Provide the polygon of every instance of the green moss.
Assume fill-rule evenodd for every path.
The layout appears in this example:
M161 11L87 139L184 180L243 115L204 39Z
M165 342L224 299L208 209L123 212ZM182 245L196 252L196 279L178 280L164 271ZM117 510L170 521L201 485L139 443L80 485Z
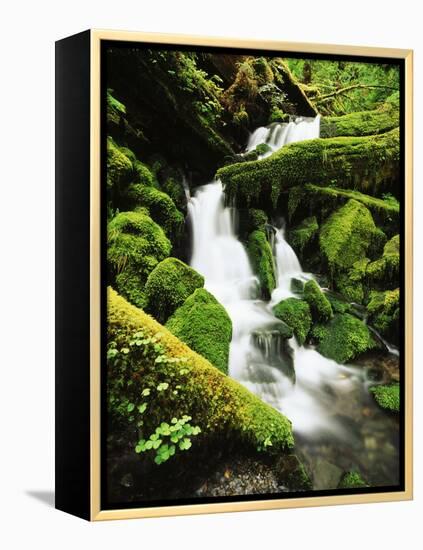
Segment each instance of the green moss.
M292 447L294 443L291 424L287 418L255 396L236 381L226 376L144 312L130 305L111 288L108 294L108 342L115 342L115 349L129 350L125 361L117 364L113 361L108 361L108 377L109 387L119 387L121 394L121 403L133 399L138 406L142 391L147 388L157 389L158 384L167 383L170 391L146 400L147 408L144 418L147 431L164 421L169 423L173 417L181 418L185 414L192 416L192 424L201 426L203 438L227 437L236 438L245 444L272 452L278 452ZM133 335L140 331L154 341L148 344L141 340L140 351L127 345ZM113 417L117 417L120 403L109 403L109 410ZM133 437L137 437L137 428Z
M132 200L134 205L138 205L147 207L152 218L159 223L169 237L173 242L177 242L182 232L184 224L184 216L179 211L172 200L167 194L152 187L139 184L132 184L128 191L128 197Z
M108 240L107 257L111 279L120 293L132 303L139 307L143 307L145 303L144 286L148 276L158 263L170 255L171 245L161 227L154 222L144 210L137 212L121 212L108 223Z
M203 287L204 283L204 278L192 268L176 258L167 258L158 264L150 274L145 285L146 303L146 310L154 315L158 321L164 323L185 301L197 288Z
M186 209L187 200L183 186L181 180L178 178L172 177L168 177L162 184L162 190L168 194L171 198L175 204L178 209Z
M400 266L400 246L399 235L395 235L391 240L387 242L384 248L383 255L377 260L370 263L367 267L367 276L371 281L376 282L383 283L385 287L389 284L397 284Z
M158 187L158 185L154 174L149 167L145 164L138 160L134 160L134 167L136 174L135 181L144 185Z
M394 412L399 412L400 408L400 385L397 383L394 384L373 386L370 390L379 406L389 411Z
M331 215L322 226L319 237L320 247L331 271L348 269L356 262L366 256L367 252L376 249L382 245L385 237L382 231L376 227L370 212L364 205L354 199L350 199L347 203Z
M120 188L129 183L133 177L133 165L131 161L119 148L115 143L112 138L108 137L107 142L107 171L106 180L108 189L116 188Z
M217 175L223 182L228 196L249 204L266 200L270 196L275 206L281 192L292 187L310 184L326 185L329 181L333 186L356 189L365 192L369 189L377 190L388 184L397 178L399 173L399 130L395 129L382 135L365 137L343 137L309 140L287 145L269 157L259 161L234 164L218 170Z
M360 473L353 471L348 472L344 473L338 485L338 489L348 489L365 487L369 486L367 484L360 474Z
M312 240L317 233L319 228L316 217L312 216L305 219L297 226L290 230L288 234L288 239L291 245L297 253L301 255L304 249Z
M275 106L276 107L273 107L270 113L268 121L268 124L277 123L282 123L289 122L289 114L283 112L283 110Z
M182 306L178 308L166 323L166 327L192 349L210 361L213 365L226 374L228 373L229 348L232 335L232 323L224 307L206 290L198 287L186 300Z
M247 245L247 249L254 273L256 274L259 280L263 298L268 300L276 285L275 271L272 251L264 231L260 230L255 230L249 236Z
M259 209L248 209L248 225L251 232L257 229L264 231L265 227L268 222L268 216L263 210Z
M257 145L255 149L258 155L263 155L267 153L272 150L270 146L266 143L260 143L262 144Z
M332 307L333 313L349 313L351 310L351 306L349 302L344 299L344 297L335 294L334 292L329 291L325 294L330 303Z
M117 125L120 123L122 115L126 115L126 107L120 102L112 95L113 90L109 89L107 91L107 120L109 124L113 124Z
M364 352L374 349L377 345L371 333L366 325L358 319L347 313L342 314L335 314L332 320L327 325L318 325L312 330L312 335L318 342L317 351L326 357L334 360L339 363L345 363L354 359Z
M311 314L309 304L301 299L293 298L287 298L272 308L275 316L284 322L290 327L292 328L299 344L300 345L304 345L311 327Z
M356 112L342 116L334 117L325 117L321 119L320 136L323 138L339 136L366 136L384 133L399 126L399 109L388 104L377 110Z
M325 322L331 319L333 315L331 304L314 279L311 280L307 281L304 287L304 300L309 304L312 317L314 322Z
M368 258L362 258L354 263L348 271L335 274L335 285L337 290L346 298L351 302L362 303L365 301L367 289L366 274L367 266L370 261Z
M370 291L370 299L367 308L369 315L369 323L386 338L391 339L396 342L398 341L398 323L400 315L400 292L398 288L397 289L384 291Z

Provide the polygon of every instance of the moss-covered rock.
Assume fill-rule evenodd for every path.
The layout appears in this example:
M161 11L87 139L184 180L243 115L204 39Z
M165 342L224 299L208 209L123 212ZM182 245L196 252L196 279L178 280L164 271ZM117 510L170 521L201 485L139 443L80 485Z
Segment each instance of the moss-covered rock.
M133 177L134 173L133 169L133 165L130 159L120 149L110 136L107 140L107 169L106 182L109 190L121 188L129 183Z
M385 288L389 285L397 285L398 281L400 264L400 246L399 235L396 235L385 244L384 250L382 256L377 260L368 264L366 272L366 275L370 281L377 283L382 283Z
M144 422L142 430L147 436L163 422L170 426L172 418L178 419L189 415L193 425L201 427L201 438L234 438L256 449L278 452L292 447L294 443L290 421L275 409L267 405L234 380L224 375L165 328L141 310L132 306L110 288L108 295L108 408L114 424L120 426L120 433L129 434L132 438L125 443L134 447L139 437L138 423L140 419Z
M294 249L301 256L305 248L313 239L317 234L319 228L316 217L312 216L305 219L297 226L288 231L288 238L289 242Z
M312 319L310 309L308 303L298 298L287 298L275 306L273 308L274 315L292 328L299 344L300 345L304 345L311 327L311 323Z
M399 109L387 104L381 108L370 111L353 112L343 116L333 117L325 117L321 118L320 135L323 138L339 136L366 136L380 134L393 129L399 126Z
M263 210L259 209L248 209L248 227L249 231L259 230L264 231L266 226L268 222L268 216Z
M303 296L305 301L309 304L310 310L312 315L313 321L323 323L330 320L333 315L331 304L319 287L315 280L311 279L305 283Z
M182 232L184 224L184 217L181 212L177 209L172 199L165 193L153 187L140 184L132 184L128 191L128 196L134 205L147 207L152 218L161 225L172 242L177 242Z
M351 302L359 303L359 304L364 302L367 295L368 288L366 278L366 270L370 260L367 258L358 259L346 272L340 272L335 275L335 285L337 290L347 299Z
M400 386L397 382L393 384L373 386L370 390L379 406L382 408L391 412L399 412L400 408Z
M229 350L232 334L232 323L224 307L206 290L198 287L186 300L182 306L178 308L166 323L166 327L192 349L210 361L213 365L226 374L228 373L228 366Z
M362 488L368 486L366 482L358 472L354 471L350 471L344 473L338 485L338 489L345 489Z
M318 343L317 349L319 353L339 363L345 363L354 359L363 353L371 350L377 347L377 344L365 323L348 313L342 314L335 314L332 320L328 323L324 325L316 325L312 331L312 336Z
M353 266L355 262L364 258L368 252L373 253L382 247L386 239L384 233L376 227L370 212L363 204L351 198L347 203L331 215L322 226L319 234L320 248L332 273L338 270L345 270Z
M165 259L170 253L171 245L162 228L151 219L147 212L142 210L137 212L121 212L108 223L108 242L107 259L109 267L111 281L125 298L138 307L144 307L145 303L144 286L148 276L158 263Z
M371 291L369 303L367 305L367 310L369 314L369 323L388 340L398 343L399 339L398 328L398 323L400 316L400 292L398 287L397 289L384 291Z
M244 203L254 205L262 203L267 204L269 196L275 206L281 192L295 186L310 184L327 185L328 181L334 186L341 188L351 188L364 192L370 190L374 193L382 191L397 181L399 176L399 130L395 129L384 134L366 137L343 137L308 140L287 145L269 157L258 161L235 164L218 169L217 175L223 182L228 197L236 197L238 204Z
M167 258L158 264L152 271L148 277L145 287L146 303L145 309L150 313L152 313L159 322L165 323L170 316L174 313L197 288L201 288L204 284L204 280L203 276L177 258Z
M275 268L274 264L272 251L269 243L267 239L266 234L263 230L255 230L249 236L247 245L247 249L254 273L257 275L260 284L262 295L264 299L269 299L272 292L276 286Z

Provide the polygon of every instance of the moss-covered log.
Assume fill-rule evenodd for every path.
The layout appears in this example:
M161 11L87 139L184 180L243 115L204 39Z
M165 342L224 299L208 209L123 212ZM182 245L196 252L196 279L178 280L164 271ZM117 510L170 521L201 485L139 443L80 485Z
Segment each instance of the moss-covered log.
M229 350L232 334L232 323L224 307L207 290L200 288L187 298L183 305L179 307L166 323L166 327L192 349L207 359L222 372L228 373Z
M310 184L326 185L329 183L340 188L351 188L364 192L371 190L376 194L396 184L399 176L399 130L395 129L384 134L367 137L343 137L309 140L287 145L269 157L262 160L235 164L218 169L217 176L223 181L228 198L236 198L237 204L247 204L252 206L269 205L269 197L272 204L276 205L281 192L295 186Z
M256 449L265 449L271 452L277 452L292 447L294 442L290 421L272 407L267 405L234 380L226 376L201 356L196 353L164 327L141 310L132 306L110 288L108 295L108 339L109 343L108 366L108 397L112 419L123 424L123 429L128 430L132 425L133 441L126 442L136 444L139 431L137 424L139 416L143 421L143 432L153 433L156 426L164 422L171 426L171 419L189 416L194 424L201 428L201 437L219 436L236 438ZM124 359L119 361L120 353ZM128 415L128 410L134 413Z
M320 137L327 138L339 136L369 136L383 133L393 129L399 126L399 108L386 103L382 108L371 111L363 111L351 113L343 116L333 117L322 117L320 127Z

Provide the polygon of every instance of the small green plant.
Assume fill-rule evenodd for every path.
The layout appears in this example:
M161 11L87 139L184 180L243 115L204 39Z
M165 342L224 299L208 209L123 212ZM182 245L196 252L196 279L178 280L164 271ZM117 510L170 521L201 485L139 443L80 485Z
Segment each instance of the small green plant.
M175 416L168 422L162 417L173 409L181 411L181 404L178 400L179 391L182 387L180 377L185 377L191 371L186 358L168 357L160 341L160 333L153 336L148 335L142 331L137 331L129 339L126 346L118 348L116 342L112 341L108 344L107 358L110 367L117 371L113 379L114 383L108 385L108 404L125 422L133 426L138 436L134 449L137 454L150 452L155 453L154 462L159 465L167 461L178 451L185 451L190 449L192 445L192 438L200 434L201 430L200 426L191 424L192 416L185 414ZM137 364L138 360L155 363L157 370L162 366L173 364L178 375L179 384L175 382L170 375L167 380L154 381L146 378L147 385L140 391L134 383L138 376L131 365Z

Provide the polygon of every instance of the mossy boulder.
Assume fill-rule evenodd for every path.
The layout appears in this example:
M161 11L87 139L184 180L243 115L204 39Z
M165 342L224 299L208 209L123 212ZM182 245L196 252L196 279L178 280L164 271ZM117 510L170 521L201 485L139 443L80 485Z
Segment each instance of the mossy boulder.
M172 199L165 193L153 187L140 184L132 184L128 191L128 196L136 207L139 205L148 208L151 216L156 222L160 224L172 242L177 242L182 232L184 224L184 216L176 207Z
M300 346L304 344L310 331L312 319L309 305L306 301L296 298L287 298L272 308L274 315L292 328Z
M314 321L323 323L330 320L333 315L331 304L319 287L315 280L311 279L305 283L304 288L303 298L309 305L313 320Z
M113 290L108 290L108 383L107 404L116 438L125 437L125 446L134 449L139 438L141 429L146 439L163 422L171 425L171 418L179 419L189 415L192 425L199 426L202 431L198 438L222 441L223 446L228 437L254 449L277 453L291 448L294 443L291 423L285 416L263 402L240 384L222 373L203 357L197 354L167 329L141 310L132 306ZM141 419L144 423L140 429L138 424Z
M318 342L317 351L326 357L334 360L339 363L346 363L356 358L360 355L377 347L378 345L365 323L348 313L335 314L331 321L324 325L315 325L310 335Z
M400 386L397 382L393 384L383 385L374 386L370 388L370 391L374 397L378 405L382 408L386 410L391 412L398 413L400 409Z
M338 485L338 489L345 489L362 488L368 486L366 482L362 477L361 474L355 471L349 471L344 473Z
M368 290L366 275L366 270L370 260L367 258L358 259L346 272L338 272L335 276L335 285L337 290L347 299L351 302L359 303L359 304L364 302L367 296Z
M297 226L289 230L288 235L288 239L290 244L298 255L302 255L304 250L308 244L312 242L314 238L318 233L319 227L316 216L312 216L305 219Z
M167 321L166 326L172 333L184 342L192 349L210 361L213 365L226 374L228 373L228 366L229 350L232 334L232 323L224 307L206 290L198 287L175 312Z
M389 104L385 104L382 108L370 111L363 111L350 113L346 115L333 117L322 117L320 127L320 136L323 138L339 136L369 136L383 133L393 129L399 126L399 109Z
M162 228L151 219L147 212L142 210L137 212L121 212L108 223L108 243L107 258L111 281L125 298L138 307L145 307L145 300L144 287L148 276L157 264L170 255L171 245Z
M363 204L354 199L350 199L347 203L332 214L321 227L319 237L320 249L332 273L338 270L343 271L352 267L354 263L363 258L369 253L374 253L384 245L386 238L383 232L376 227L370 212Z
M382 284L385 288L389 285L394 285L398 284L400 264L400 244L399 235L395 235L392 239L388 241L385 245L383 253L381 257L373 262L369 263L366 270L366 275L369 280L375 283Z
M123 153L110 136L107 140L107 171L106 182L109 190L115 189L118 190L130 183L131 179L133 178L134 172L133 165L131 161L125 153Z
M269 203L269 197L274 207L277 203L281 192L295 186L308 184L327 185L328 181L334 186L341 188L351 188L364 192L371 190L373 194L391 188L399 179L399 130L395 129L384 134L366 137L342 137L308 140L287 145L269 157L262 160L235 164L218 169L217 175L223 182L228 198L235 198L238 204L245 203L252 206Z
M165 323L168 319L185 301L197 288L201 288L204 284L204 280L203 276L177 258L167 258L158 264L151 272L146 282L145 287L146 304L145 309L155 317L160 323Z
M398 323L400 316L400 291L398 287L397 289L384 291L371 291L369 303L367 305L367 310L369 314L369 322L382 336L395 343L399 342L398 327Z
M275 289L276 285L275 267L274 264L272 251L265 232L261 230L254 230L249 236L247 245L247 249L251 264L254 272L257 276L259 280L262 296L265 299L269 299L273 290Z

